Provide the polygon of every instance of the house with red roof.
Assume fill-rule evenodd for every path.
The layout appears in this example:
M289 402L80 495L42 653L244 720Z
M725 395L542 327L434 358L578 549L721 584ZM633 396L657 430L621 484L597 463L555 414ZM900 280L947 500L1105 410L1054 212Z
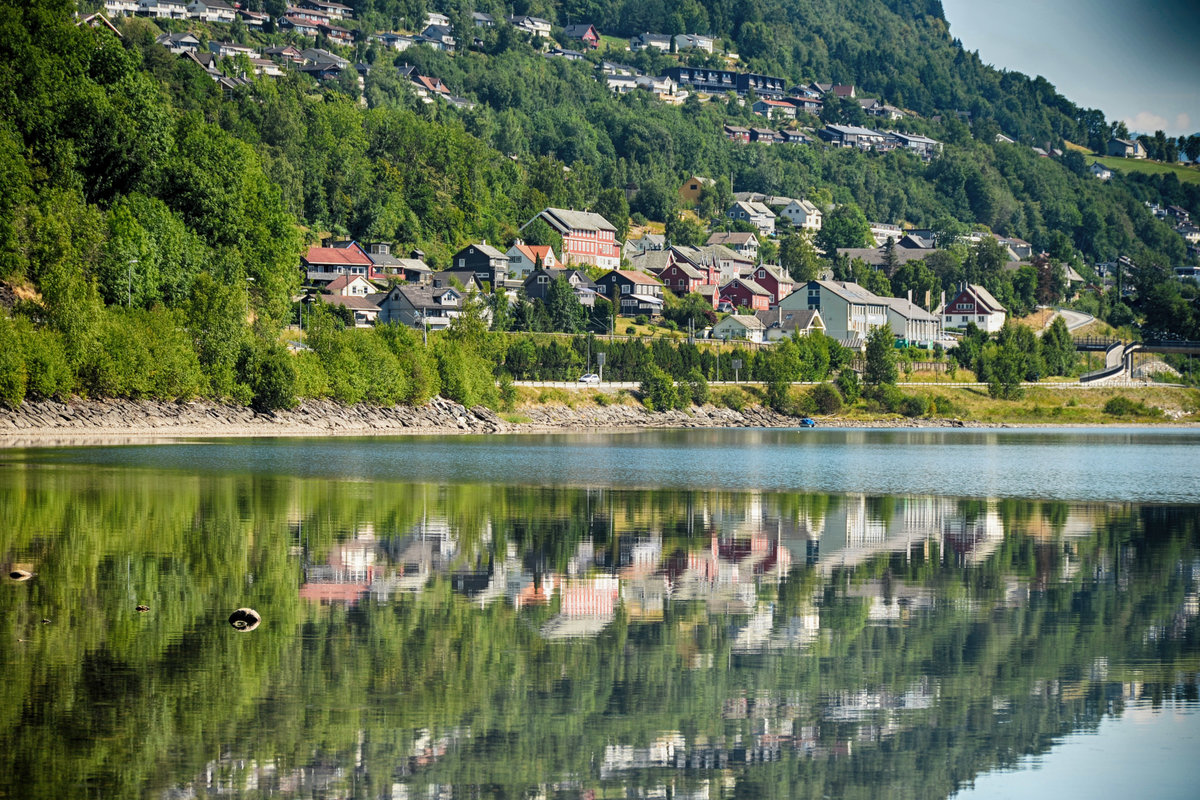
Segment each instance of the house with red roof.
M373 263L364 250L356 242L345 242L341 246L319 247L310 247L308 251L301 259L301 266L304 271L306 282L313 285L325 285L342 275L359 275L368 279Z
M525 280L539 266L548 269L558 268L562 266L557 257L550 246L534 245L527 244L518 238L506 254L509 258L508 278L514 280Z

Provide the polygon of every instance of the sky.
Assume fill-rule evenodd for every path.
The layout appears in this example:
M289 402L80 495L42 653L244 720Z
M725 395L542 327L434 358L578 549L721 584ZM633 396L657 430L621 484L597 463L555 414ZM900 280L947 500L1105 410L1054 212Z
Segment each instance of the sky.
M1150 0L1141 4L1113 0L941 0L951 35L961 40L965 49L978 52L984 63L1033 76L1042 75L1077 106L1101 109L1109 120L1123 120L1133 133L1151 133L1160 129L1170 136L1200 133L1200 0Z

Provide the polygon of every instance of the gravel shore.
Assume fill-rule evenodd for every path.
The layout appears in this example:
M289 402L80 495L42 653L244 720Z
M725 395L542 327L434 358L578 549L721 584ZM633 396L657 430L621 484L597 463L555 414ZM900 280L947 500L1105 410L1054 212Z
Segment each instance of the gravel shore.
M480 434L550 432L573 432L660 428L741 427L770 428L795 427L797 420L754 405L741 411L708 405L684 411L650 412L638 405L581 405L574 408L559 404L525 406L510 416L512 423L485 407L468 408L439 396L420 408L397 407L344 406L328 400L305 401L296 408L262 415L246 408L201 401L175 403L119 400L28 401L15 410L0 408L0 447L51 446L118 444L190 438ZM964 427L958 420L894 419L871 421L821 419L823 427Z

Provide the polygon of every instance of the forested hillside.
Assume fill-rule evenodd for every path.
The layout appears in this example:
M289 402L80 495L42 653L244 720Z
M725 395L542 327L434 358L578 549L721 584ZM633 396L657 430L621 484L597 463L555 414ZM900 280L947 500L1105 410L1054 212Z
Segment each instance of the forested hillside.
M0 337L27 339L23 367L7 357L29 391L214 396L248 400L261 376L288 367L276 334L291 317L301 248L328 233L391 242L397 252L420 246L436 268L465 243L482 239L508 244L524 221L546 205L599 209L625 228L625 211L661 222L674 218L677 186L689 174L729 177L724 189L814 196L861 209L869 219L959 232L983 225L1079 265L1129 254L1144 271L1138 285L1146 290L1186 257L1180 237L1148 213L1142 200L1180 204L1200 216L1200 187L1145 175L1094 181L1079 158L1039 159L1029 146L1103 142L1112 130L1099 112L1077 108L1041 79L994 71L951 39L938 2L804 0L518 3L511 11L545 16L556 25L590 20L605 33L709 31L749 69L789 79L845 82L913 113L897 125L944 141L945 153L929 164L904 151L880 154L822 147L738 145L724 139L722 124L761 121L731 98L669 106L640 91L617 98L596 78L593 63L546 57L510 25L475 31L469 11L507 12L482 0L439 3L461 42L479 42L450 55L418 45L398 55L368 38L377 31L420 28L429 3L353 0L355 46L316 43L371 66L361 91L352 72L325 84L297 71L228 90L154 41L164 30L193 30L203 41L235 39L259 45L306 40L279 30L183 21L119 20L120 39L107 29L76 25L72 0L0 0L0 278L17 292L13 316L0 321ZM395 65L413 65L476 104L467 109L420 101ZM719 56L606 52L656 75L669 62L709 63ZM176 365L150 371L162 385L128 385L139 364ZM1175 293L1163 302L1187 315L1182 331L1195 326L1194 312ZM857 106L830 104L826 117L856 122ZM248 7L282 14L282 2L249 0ZM242 65L227 59L222 68L235 75ZM131 342L143 342L135 357L124 353ZM1018 143L996 144L998 131ZM637 187L627 207L624 188Z

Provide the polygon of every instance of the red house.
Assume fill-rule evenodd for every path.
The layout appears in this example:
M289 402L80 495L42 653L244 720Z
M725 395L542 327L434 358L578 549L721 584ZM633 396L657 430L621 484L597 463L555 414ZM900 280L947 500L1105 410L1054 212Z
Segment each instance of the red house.
M365 278L369 276L374 265L366 253L356 242L341 242L341 246L325 247L310 247L308 251L301 259L307 281L316 284L325 284L342 275L359 275Z
M768 310L771 303L771 293L754 281L746 278L736 278L720 288L721 299L732 304L736 308L746 308L751 311Z
M770 303L771 307L777 305L781 299L792 293L794 286L792 279L780 266L760 264L751 271L746 271L741 274L748 278L769 292L771 296Z
M705 276L685 261L677 261L659 272L658 276L663 285L679 296L698 291L699 287L705 284Z
M564 29L564 34L569 39L580 41L589 48L597 48L601 37L593 25L587 23L567 25Z

